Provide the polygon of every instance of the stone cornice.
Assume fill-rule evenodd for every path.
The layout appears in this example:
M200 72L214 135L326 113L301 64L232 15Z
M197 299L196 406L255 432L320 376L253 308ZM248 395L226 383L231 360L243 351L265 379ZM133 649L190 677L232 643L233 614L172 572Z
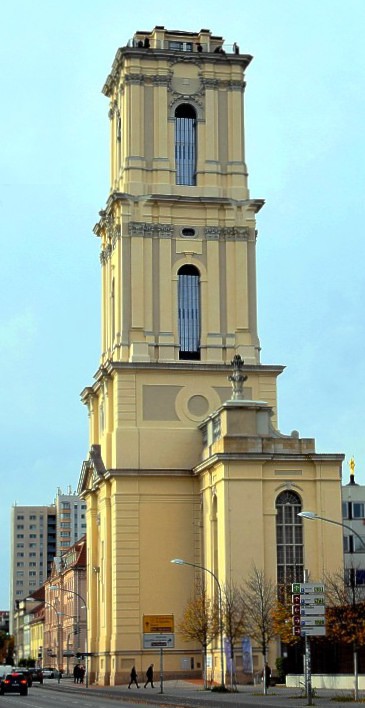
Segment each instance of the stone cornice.
M199 372L231 372L231 364L218 364L204 363L200 361L188 362L184 362L180 361L171 363L151 362L146 363L142 362L117 362L108 360L102 367L109 375L115 370L160 370L190 371ZM282 365L269 365L259 364L255 365L245 364L244 369L245 373L250 374L272 375L273 374L280 375L286 367Z
M181 361L164 363L158 362L124 362L108 360L98 369L94 376L95 381L92 387L87 387L83 390L81 395L88 391L88 397L99 390L102 384L102 379L105 374L112 376L117 371L128 371L132 372L145 371L165 371L207 373L214 372L229 373L231 370L231 364L218 364L204 363L200 361L186 362ZM245 364L245 373L250 374L255 374L259 373L262 376L279 376L285 369L285 365L265 365L261 364L255 365ZM88 400L82 399L85 404Z
M115 469L107 469L104 475L105 479L109 479L112 477L132 477L136 476L141 477L147 477L156 476L160 477L164 476L171 477L192 477L194 472L190 469L176 469L174 470L168 469Z
M129 58L139 56L145 61L164 61L171 66L176 63L195 63L201 70L207 62L215 64L227 63L241 66L244 72L252 59L252 55L221 54L212 52L203 52L198 55L193 53L175 50L132 47L124 47L117 50L112 69L105 82L102 89L103 94L110 97L120 78L124 62ZM243 89L234 82L232 82L232 89Z
M216 453L200 463L193 469L194 475L198 475L205 471L213 466L230 462L249 461L289 463L303 463L312 462L316 464L323 462L333 463L334 462L343 462L345 455L340 453L302 453L269 453L263 452L243 453ZM254 475L250 479L258 479ZM280 480L276 474L275 479ZM286 473L283 470L283 475Z

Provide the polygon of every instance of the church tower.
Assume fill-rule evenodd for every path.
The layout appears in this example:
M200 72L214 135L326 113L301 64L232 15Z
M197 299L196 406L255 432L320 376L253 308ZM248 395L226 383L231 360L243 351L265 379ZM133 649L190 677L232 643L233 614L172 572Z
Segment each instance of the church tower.
M100 240L102 287L101 361L93 384L81 393L89 412L90 456L83 466L79 490L88 503L88 625L90 649L99 655L92 660L92 673L100 683L117 683L124 680L133 662L139 668L156 659L156 651L146 635L143 617L174 616L175 628L193 588L192 574L169 566L169 561L177 556L214 570L222 583L238 579L255 557L273 575L277 573L275 530L278 494L292 491L294 503L302 493L299 482L304 481L311 501L318 507L318 461L312 440L302 441L298 435L283 436L276 431L276 379L283 367L261 364L256 312L256 216L264 200L249 198L244 139L244 106L245 72L252 58L204 28L198 32L170 31L158 25L150 32L139 32L117 53L102 91L109 99L110 139L110 193L94 232ZM321 481L331 493L329 514L340 514L340 456L321 457ZM199 668L199 647L184 645L176 630L166 671ZM244 361L244 384L233 394L228 378L241 370ZM239 543L253 544L243 560Z

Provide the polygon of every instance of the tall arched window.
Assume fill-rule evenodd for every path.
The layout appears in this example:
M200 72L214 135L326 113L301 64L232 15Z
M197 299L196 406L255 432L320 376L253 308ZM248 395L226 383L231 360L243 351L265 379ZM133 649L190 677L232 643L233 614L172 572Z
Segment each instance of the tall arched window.
M196 185L196 113L193 107L188 104L182 104L175 110L175 150L176 172L176 183L182 185Z
M297 515L303 509L299 495L292 491L288 491L283 492L277 497L276 504L277 513L276 520L277 567L277 583L284 596L288 590L288 586L295 582L301 582L303 579L303 539L302 518Z
M181 267L178 273L178 319L179 341L179 359L200 359L200 275L198 269L191 265L186 265Z

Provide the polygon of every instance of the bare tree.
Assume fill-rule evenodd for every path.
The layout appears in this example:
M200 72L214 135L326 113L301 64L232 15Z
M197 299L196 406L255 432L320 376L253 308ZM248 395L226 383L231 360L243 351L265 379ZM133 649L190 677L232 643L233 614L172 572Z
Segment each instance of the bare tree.
M236 673L234 661L234 645L245 633L245 607L241 589L232 582L222 587L222 619L224 632L229 645L230 655L230 678L231 688L233 688L233 683L236 687Z
M267 652L269 643L276 634L275 629L273 613L276 606L276 587L272 581L265 577L264 571L259 569L254 564L249 577L245 582L242 589L246 620L246 634L256 641L260 647L263 657L263 678L264 694L268 693L265 679L265 666L267 658Z
M207 596L206 589L197 583L194 598L188 601L178 628L183 638L187 641L196 641L201 645L203 652L203 666L204 688L207 688L207 673L206 668L207 660L207 648L212 641L219 633L220 626L219 619L219 609L218 602L212 600Z

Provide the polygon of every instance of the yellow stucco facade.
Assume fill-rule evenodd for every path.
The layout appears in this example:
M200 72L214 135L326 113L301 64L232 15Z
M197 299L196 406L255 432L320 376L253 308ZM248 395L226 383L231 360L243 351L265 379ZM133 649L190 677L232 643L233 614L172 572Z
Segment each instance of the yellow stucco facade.
M264 200L249 198L244 145L244 73L252 57L231 51L222 52L223 39L204 29L197 33L173 32L157 27L149 33L137 33L129 44L118 51L102 92L109 98L111 173L110 195L94 231L101 245L102 307L101 358L93 383L81 393L89 412L90 453L82 468L79 491L87 501L88 648L91 653L91 679L103 684L125 681L134 662L139 673L152 661L159 663L159 649L150 645L143 634L143 615L173 615L175 623L174 648L165 651L164 666L167 675L200 668L200 647L184 643L176 629L186 602L192 596L196 568L175 568L169 560L178 557L213 570L222 584L246 578L254 562L276 581L276 499L283 490L295 491L303 507L341 521L341 455L316 455L314 440L304 440L294 433L286 437L277 431L276 379L284 367L261 364L256 312L256 216ZM305 564L315 579L338 567L342 552L341 530L312 525L304 534ZM245 385L232 401L231 361L239 355L244 361ZM213 659L215 675L219 680L219 656L215 645Z

